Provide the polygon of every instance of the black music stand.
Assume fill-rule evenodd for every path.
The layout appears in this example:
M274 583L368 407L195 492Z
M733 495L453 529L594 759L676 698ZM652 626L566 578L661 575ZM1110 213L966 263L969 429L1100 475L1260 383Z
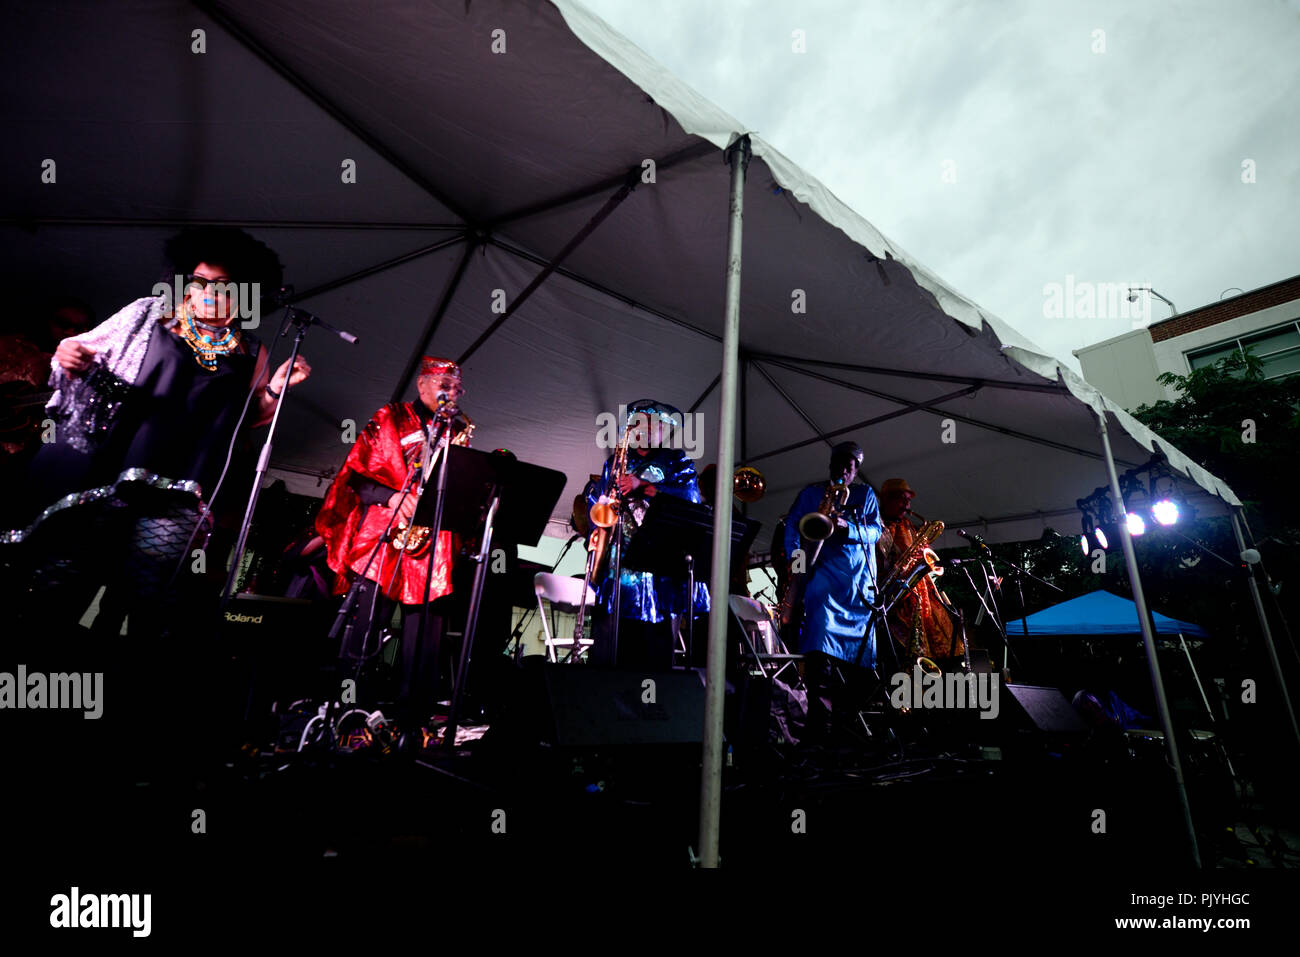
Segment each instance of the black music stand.
M624 568L672 576L680 574L684 564L688 577L687 663L692 662L694 606L694 557L701 554L711 558L713 543L713 512L710 508L667 493L654 496L639 528L629 544L622 563ZM731 525L731 561L743 563L761 525L758 521L733 518ZM712 608L716 606L717 596L710 596ZM615 640L614 656L617 661L617 645Z
M494 537L510 545L537 545L567 481L561 472L517 460L512 456L490 453L453 445L448 448L441 526L468 539L480 537L480 549L471 559L477 563L453 689L451 706L443 742L445 749L453 749L477 624L484 582ZM411 524L432 520L437 504L426 495L419 504Z

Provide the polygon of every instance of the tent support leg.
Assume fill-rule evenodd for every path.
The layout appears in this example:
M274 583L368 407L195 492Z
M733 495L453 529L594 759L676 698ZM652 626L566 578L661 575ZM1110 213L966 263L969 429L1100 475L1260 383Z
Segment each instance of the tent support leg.
M1270 661L1279 686L1294 738L1300 745L1300 729L1297 725L1296 714L1287 688L1271 630L1263 604L1253 565L1248 567L1248 585L1256 612L1261 632ZM1238 513L1240 508L1234 506L1231 516L1234 533L1240 551L1245 551L1247 546L1244 538Z
M741 136L730 145L725 156L731 168L729 208L729 228L718 445L716 461L714 523L710 583L711 610L708 633L707 670L701 784L698 860L701 867L718 868L723 740L726 634L730 571L731 507L738 370L744 185L751 153L749 137Z
M1188 840L1191 862L1195 868L1201 869L1201 859L1170 712L1160 670L1152 622L1141 581L1133 542L1123 517L1124 503L1107 429L1105 410L1098 412L1099 428L1112 494L1120 512L1119 535L1137 609L1147 664L1160 722L1165 739L1167 755L1172 769L1181 812Z

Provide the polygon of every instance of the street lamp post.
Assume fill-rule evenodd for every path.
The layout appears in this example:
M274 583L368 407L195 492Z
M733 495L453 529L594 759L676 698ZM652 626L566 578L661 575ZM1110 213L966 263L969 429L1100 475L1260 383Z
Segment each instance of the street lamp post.
M1171 318L1177 315L1178 311L1173 302L1148 285L1140 288L1131 288L1126 299L1130 302L1135 302L1140 292L1146 292L1165 302L1171 309Z

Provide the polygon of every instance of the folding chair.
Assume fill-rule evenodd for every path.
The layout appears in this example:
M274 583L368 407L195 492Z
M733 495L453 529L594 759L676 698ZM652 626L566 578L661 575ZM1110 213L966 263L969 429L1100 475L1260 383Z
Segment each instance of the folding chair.
M566 659L576 660L589 650L594 642L589 638L559 640L554 637L552 625L543 606L543 599L550 603L552 618L557 610L576 614L582 602L584 580L539 571L534 577L534 587L545 637L545 643L549 660L557 662L556 647L561 646L569 649ZM596 599L595 592L590 586L586 586L587 595L586 606L588 610L595 606Z

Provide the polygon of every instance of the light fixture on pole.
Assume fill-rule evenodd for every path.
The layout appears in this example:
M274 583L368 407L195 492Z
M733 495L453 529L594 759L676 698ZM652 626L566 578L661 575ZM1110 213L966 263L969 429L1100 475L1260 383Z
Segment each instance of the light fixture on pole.
M1129 302L1136 302L1140 293L1145 292L1165 302L1171 309L1170 319L1179 313L1173 302L1155 290L1150 286L1142 286L1140 287L1130 287L1129 291L1126 297Z

